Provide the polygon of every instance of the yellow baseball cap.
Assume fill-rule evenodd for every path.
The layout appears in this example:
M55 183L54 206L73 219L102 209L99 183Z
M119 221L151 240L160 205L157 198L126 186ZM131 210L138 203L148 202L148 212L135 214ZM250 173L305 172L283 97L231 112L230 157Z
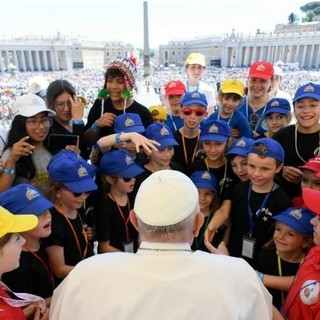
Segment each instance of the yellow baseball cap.
M166 111L164 107L160 105L157 105L149 107L149 110L152 116L153 120L162 121L166 121L167 119L167 115Z
M205 56L203 54L199 53L191 53L187 58L185 62L185 66L192 64L196 64L200 65L204 67L206 66L205 61Z
M38 223L38 219L35 215L29 214L19 214L15 215L10 212L4 208L0 206L0 238L9 233L18 233L28 231L36 227Z
M226 93L233 93L237 94L241 96L244 96L245 92L245 88L244 84L241 80L235 79L226 79L226 80L222 82L220 87L220 91L225 94Z

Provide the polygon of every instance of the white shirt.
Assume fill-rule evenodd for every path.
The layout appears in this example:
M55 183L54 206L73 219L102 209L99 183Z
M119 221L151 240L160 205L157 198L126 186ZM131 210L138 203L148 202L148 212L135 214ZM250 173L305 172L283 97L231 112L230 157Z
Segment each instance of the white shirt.
M209 107L215 107L217 103L216 104L216 99L215 95L216 95L214 88L205 83L201 81L199 81L198 84L198 86L190 86L187 82L186 87L188 92L198 91L199 92L205 94L207 100L208 106Z
M142 242L140 248L136 254L128 253L105 253L86 259L78 264L54 292L50 309L50 320L68 320L72 319L83 320L127 319L134 320L180 319L209 320L256 319L263 320L272 318L272 298L261 282L252 268L242 259L219 255L214 255L201 251L191 252L189 244L170 244Z

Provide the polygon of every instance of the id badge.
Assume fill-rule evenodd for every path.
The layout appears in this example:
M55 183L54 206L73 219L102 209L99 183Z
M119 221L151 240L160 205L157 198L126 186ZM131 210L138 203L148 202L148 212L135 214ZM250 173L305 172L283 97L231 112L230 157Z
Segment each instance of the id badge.
M252 238L245 236L244 235L242 242L242 256L252 259L253 259L254 255L255 246L256 240Z
M125 252L135 253L134 252L134 242L132 241L126 241L122 243L124 253Z

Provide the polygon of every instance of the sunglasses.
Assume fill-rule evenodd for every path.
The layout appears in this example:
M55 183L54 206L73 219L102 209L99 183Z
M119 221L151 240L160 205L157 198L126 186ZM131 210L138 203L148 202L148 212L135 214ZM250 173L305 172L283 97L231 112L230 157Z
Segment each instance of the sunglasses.
M88 195L92 192L74 192L67 188L68 187L63 187L63 189L68 191L73 194L73 196L77 198L81 196L83 194Z
M126 181L126 183L131 181L133 178L134 177L129 178L117 176L117 178L119 178L120 179L121 178L125 183Z
M185 107L186 108L182 108L182 113L187 116L191 115L193 113L197 116L199 117L204 115L207 112L202 108L193 109L189 108Z

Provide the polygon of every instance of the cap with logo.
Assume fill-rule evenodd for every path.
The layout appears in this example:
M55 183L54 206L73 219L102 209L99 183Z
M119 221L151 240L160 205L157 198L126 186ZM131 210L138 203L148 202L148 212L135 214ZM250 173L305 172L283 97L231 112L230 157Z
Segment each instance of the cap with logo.
M200 137L200 141L211 141L224 142L228 140L230 138L231 134L231 129L229 125L225 121L221 120L211 120L209 119L204 121L202 126L201 127Z
M160 150L167 147L178 145L178 143L174 138L172 133L170 129L167 125L159 123L154 123L150 125L146 128L146 130L145 135L148 139L157 141L161 145L157 147L160 149Z
M54 155L50 160L48 166L49 178L52 180L62 182L65 187L73 192L81 193L82 192L88 192L96 190L97 186L93 179L95 170L95 167L87 163L82 157L78 156L76 152L69 150L63 150Z
M54 206L53 203L46 199L35 186L28 184L19 184L4 191L0 194L0 205L11 212L19 214L34 214L38 216Z
M298 167L301 169L304 169L312 171L316 173L320 173L320 155L318 155L314 157L309 159L304 165Z
M131 178L135 177L145 171L136 164L130 154L125 150L115 150L113 151L105 152L102 157L99 166L98 171L101 173L111 175L115 175L126 178Z
M192 105L199 105L205 107L206 109L208 104L207 101L205 94L201 93L197 91L192 91L194 92L186 92L182 100L181 105L183 107L189 106Z
M125 132L136 132L141 133L145 131L145 129L142 123L141 117L136 113L124 113L122 114L117 116L114 122L114 130L116 133Z
M261 79L268 80L272 78L274 74L274 70L272 64L268 63L270 62L263 61L259 61L254 63L253 63L250 68L248 77L251 78L259 78Z
M239 155L243 157L247 157L248 153L251 148L253 143L254 143L254 139L243 137L242 137L233 141L226 153L226 156L233 155Z
M171 95L182 95L186 92L186 88L183 82L179 80L170 80L165 86L165 94L166 96Z
M282 114L286 115L287 114L291 111L291 107L289 102L287 99L281 98L273 98L267 102L266 109L264 114L265 116L269 114L276 113Z
M167 115L166 110L163 106L159 105L153 105L155 106L151 106L148 108L154 121L164 121L164 123L167 119Z
M293 102L295 102L301 99L306 98L311 98L316 100L320 100L320 85L311 82L309 83L304 85L298 88L296 92L294 97Z
M249 152L250 153L258 154L261 158L270 157L280 161L282 164L284 161L284 154L285 156L284 150L280 143L273 139L269 138L262 138L255 140Z
M217 180L214 175L210 172L205 170L206 171L197 171L193 172L190 178L197 188L207 188L214 192L215 194L217 191Z

